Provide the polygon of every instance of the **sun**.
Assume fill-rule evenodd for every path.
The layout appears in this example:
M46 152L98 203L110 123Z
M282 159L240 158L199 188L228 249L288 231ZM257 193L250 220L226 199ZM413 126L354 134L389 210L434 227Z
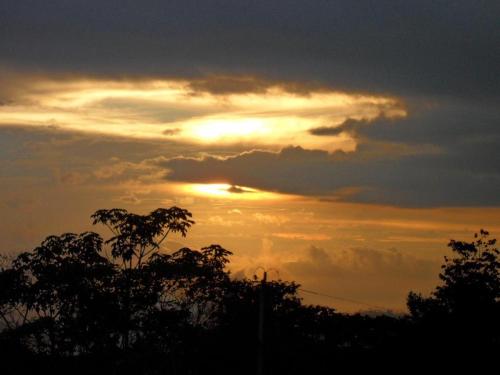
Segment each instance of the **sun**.
M241 200L277 200L290 199L291 197L287 195L264 191L247 187L237 185L233 185L225 183L209 183L205 184L182 184L182 190L191 195L215 198L219 198Z
M201 195L218 196L227 197L231 195L230 189L232 185L221 183L217 183L213 184L195 184L189 185L193 192L203 194Z

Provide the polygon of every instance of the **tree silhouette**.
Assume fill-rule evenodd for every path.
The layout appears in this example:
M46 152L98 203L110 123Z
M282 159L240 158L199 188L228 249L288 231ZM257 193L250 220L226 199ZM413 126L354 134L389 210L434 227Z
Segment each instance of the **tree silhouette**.
M94 224L108 227L112 235L108 240L93 232L71 233L48 237L32 251L19 254L10 262L3 260L0 266L0 353L4 358L2 372L21 374L35 364L38 372L96 374L199 374L204 373L237 374L256 374L258 358L264 358L263 367L267 374L330 373L332 362L339 369L377 362L386 364L394 355L410 357L424 348L435 350L448 347L462 350L463 345L480 345L490 348L499 348L499 253L486 231L481 231L471 243L452 240L449 245L456 257L446 259L441 274L442 283L428 298L411 292L407 302L412 318L342 314L329 307L304 305L299 295L299 283L278 280L261 281L256 278L234 279L227 268L232 253L219 245L212 245L196 250L185 247L173 252L162 250L161 245L172 232L185 236L194 222L189 211L176 207L158 209L146 215L138 215L122 209L99 210L92 217ZM264 336L265 345L258 346Z
M174 207L168 209L158 209L147 215L137 215L122 209L100 210L92 214L93 224L104 224L111 232L111 237L105 240L95 232L71 233L48 237L32 251L19 254L11 264L0 269L0 316L4 326L0 336L0 344L7 341L7 347L12 347L14 342L36 356L67 358L79 358L101 356L115 358L113 367L132 371L132 364L151 365L153 353L161 353L164 363L177 363L175 371L180 372L178 365L188 369L193 366L187 355L200 346L203 338L237 329L248 332L247 338L252 342L254 328L247 323L256 319L235 319L241 313L240 318L249 317L248 313L256 309L259 286L255 280L232 280L226 266L232 253L218 245L211 245L198 250L182 248L172 253L161 252L161 244L172 232L185 236L193 223L191 212ZM290 306L299 306L296 284L275 281L269 284L269 297L276 312L290 310Z
M103 335L106 335L110 322L105 321L107 316L101 312L110 307L112 291L113 266L101 254L102 239L96 233L83 233L79 235L68 233L61 236L50 236L30 253L22 253L14 260L12 268L0 273L2 288L2 317L9 328L17 328L28 346L37 352L50 354L61 353L85 352L102 344Z
M94 225L99 223L107 226L114 236L105 242L111 245L111 254L114 259L119 259L122 263L122 267L130 269L134 268L140 268L145 261L157 254L161 244L167 237L171 233L179 233L183 236L186 236L187 231L194 222L191 218L192 214L187 210L176 207L172 207L168 209L159 208L155 210L148 215L141 215L130 213L123 209L98 210L92 216Z
M133 214L121 209L99 210L92 216L95 224L102 223L110 229L113 236L105 242L98 234L90 232L79 234L67 233L60 236L50 236L31 252L22 253L13 261L12 266L0 272L0 315L7 329L21 331L26 344L37 353L58 354L88 353L113 346L130 347L131 341L140 342L153 323L166 318L159 315L169 315L169 319L187 315L201 317L202 302L213 301L214 285L223 281L227 278L224 268L230 253L216 244L198 251L185 248L170 255L160 253L160 246L170 233L179 233L184 236L192 223L190 212L176 207L168 209L158 209L147 215ZM110 257L104 255L103 246L110 246ZM193 299L198 305L193 309Z
M446 257L439 276L442 282L429 297L424 297L420 294L410 292L407 302L409 310L414 320L424 325L435 337L439 331L440 340L444 340L450 345L460 345L466 342L473 345L490 347L499 343L500 329L500 251L495 247L496 239L490 239L488 231L482 230L475 237L474 241L468 242L451 240L448 246L456 256L452 258Z

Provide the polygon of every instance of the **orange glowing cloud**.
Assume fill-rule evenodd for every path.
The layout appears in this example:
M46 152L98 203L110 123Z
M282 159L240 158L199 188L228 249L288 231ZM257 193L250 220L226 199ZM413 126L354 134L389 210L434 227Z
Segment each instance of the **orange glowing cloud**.
M38 126L54 125L66 129L131 137L165 139L197 144L239 144L243 143L266 147L282 147L292 144L304 147L328 150L354 150L355 140L346 132L326 137L312 134L310 129L341 125L347 119L371 120L384 112L384 116L405 116L406 112L396 98L381 96L352 94L322 89L304 92L292 91L287 87L272 83L257 91L213 92L197 88L195 82L175 80L123 81L80 79L53 80L38 78L29 83L25 83L14 100L0 107L0 125L15 124Z

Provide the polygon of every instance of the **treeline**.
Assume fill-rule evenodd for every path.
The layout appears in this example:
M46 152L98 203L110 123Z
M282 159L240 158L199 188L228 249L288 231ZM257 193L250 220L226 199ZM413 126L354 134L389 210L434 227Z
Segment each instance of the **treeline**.
M488 233L482 230L472 242L450 241L454 257L446 258L440 275L442 282L428 298L412 292L408 296L409 315L400 317L349 315L339 313L329 307L304 305L298 295L299 284L280 280L263 283L255 279L234 280L226 268L232 253L215 244L198 250L183 248L171 254L161 253L160 246L171 233L185 234L194 223L188 210L173 207L154 211L147 215L137 215L121 209L99 210L92 216L94 224L102 224L109 228L111 235L107 240L92 232L49 237L32 251L20 254L0 268L0 338L1 372L18 374L35 370L39 373L109 374L307 374L333 373L333 369L364 367L404 358L414 360L417 353L424 362L439 359L443 352L484 353L500 349L500 254Z

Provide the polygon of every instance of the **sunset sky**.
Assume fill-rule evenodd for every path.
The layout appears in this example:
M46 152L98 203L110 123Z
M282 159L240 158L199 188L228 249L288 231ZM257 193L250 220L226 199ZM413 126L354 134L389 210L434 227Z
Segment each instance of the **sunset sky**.
M377 308L404 311L406 294L411 290L429 292L439 281L437 276L450 239L468 239L482 227L500 236L500 1L297 1L188 1L0 0L0 253L12 254L35 247L48 235L99 229L91 226L90 216L96 209L118 207L139 213L174 205L191 210L196 224L186 238L172 237L163 251L172 251L184 245L196 248L217 242L235 253L230 266L234 277L251 276L263 268L271 270L270 277L296 281L308 290L366 303L362 305L344 300L304 294L305 302L326 304L347 312Z

